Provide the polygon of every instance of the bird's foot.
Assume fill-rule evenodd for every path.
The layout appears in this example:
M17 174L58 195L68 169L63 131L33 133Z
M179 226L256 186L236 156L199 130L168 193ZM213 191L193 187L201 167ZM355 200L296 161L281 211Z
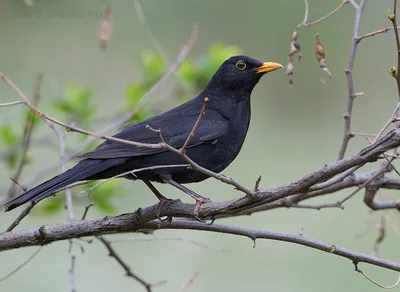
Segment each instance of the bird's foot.
M199 218L200 209L202 204L207 203L213 202L208 198L207 198L197 195L198 196L194 197L195 201L196 201L194 211L194 216L196 219L200 219L199 221L202 221L202 219Z
M201 218L200 217L195 215L194 218L195 220L208 225L212 225L215 221L216 220L215 216L213 216L209 219L211 220L208 224L207 220L205 220Z
M164 223L168 224L172 222L173 217L171 216L167 216L164 220L161 216L161 215L163 208L167 208L170 204L174 202L176 200L169 199L165 197L163 197L157 205L156 209L156 213L157 219L163 223Z

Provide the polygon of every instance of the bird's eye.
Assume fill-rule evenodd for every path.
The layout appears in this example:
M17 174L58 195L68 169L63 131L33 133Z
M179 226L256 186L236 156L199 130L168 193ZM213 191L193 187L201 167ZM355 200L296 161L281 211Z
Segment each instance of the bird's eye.
M244 70L246 68L246 64L243 60L239 60L236 64L237 69L242 70Z

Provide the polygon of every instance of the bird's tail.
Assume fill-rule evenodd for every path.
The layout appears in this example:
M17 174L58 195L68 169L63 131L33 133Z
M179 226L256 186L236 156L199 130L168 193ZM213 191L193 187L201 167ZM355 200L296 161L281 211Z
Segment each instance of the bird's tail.
M17 197L7 202L4 206L6 212L16 208L25 203L33 201L37 202L43 199L52 195L58 190L71 184L75 182L84 180L109 168L115 165L115 162L111 160L83 160L72 168L61 174L29 190Z

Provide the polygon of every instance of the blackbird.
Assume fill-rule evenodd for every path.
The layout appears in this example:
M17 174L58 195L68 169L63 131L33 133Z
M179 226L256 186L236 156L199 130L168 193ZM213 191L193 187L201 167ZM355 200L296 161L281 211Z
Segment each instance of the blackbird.
M214 172L218 173L225 169L236 157L240 151L246 136L249 126L251 113L250 104L250 96L253 89L264 74L284 67L280 64L273 62L261 62L247 56L233 56L223 62L213 76L204 90L196 97L183 104L164 113L132 125L112 137L145 143L159 143L161 138L168 144L177 149L181 148L185 143L202 111L203 115L185 149L186 155L201 166ZM78 181L104 179L113 177L132 170L145 168L145 170L125 176L125 178L143 180L162 203L165 199L150 182L168 183L188 194L196 200L196 207L200 206L206 199L182 185L202 181L210 177L202 173L192 170L187 165L183 167L178 165L187 164L179 154L164 149L142 148L107 140L101 144L94 150L80 156L83 160L67 171L29 190L5 204L5 210L9 211L27 202L37 202L52 195L62 188ZM205 98L209 98L204 111Z

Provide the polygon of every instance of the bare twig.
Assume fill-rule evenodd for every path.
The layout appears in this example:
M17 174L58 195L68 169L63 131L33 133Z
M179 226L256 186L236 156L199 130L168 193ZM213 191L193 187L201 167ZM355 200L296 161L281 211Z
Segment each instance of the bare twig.
M137 173L148 170L160 169L169 168L183 167L190 168L190 164L180 164L176 165L163 165L146 167L138 169L131 170L114 176L103 181L99 183L88 189L82 191L81 193L86 192L90 192L97 188L98 187L114 179L124 177L128 175L134 175Z
M0 107L4 107L13 106L19 104L23 104L23 102L21 101L13 101L15 102L2 103L1 102Z
M187 281L182 287L179 291L179 292L183 292L187 291L187 290L193 283L193 282L198 275L198 272L194 272Z
M357 166L352 168L329 180L325 182L315 185L309 189L311 190L309 191L314 191L324 189L336 184L342 181L350 175L354 173L355 171L364 166L365 165L359 165Z
M296 234L292 234L253 229L224 225L215 223L210 225L199 222L195 220L181 219L175 219L169 224L160 224L160 220L156 220L156 204L155 206L144 208L134 213L124 214L118 216L92 220L76 221L69 223L50 225L0 234L0 251L26 246L44 245L52 242L74 238L104 234L111 234L129 232L144 230L177 229L199 230L248 237L253 241L257 239L267 239L293 243L305 246L325 252L334 255L346 258L352 261L363 262L373 265L397 271L400 271L400 263L387 260L370 255L360 253L332 244L309 238ZM122 259L117 256L116 260L120 263L122 261L124 269L127 273L132 273L129 267ZM107 240L102 241L112 255L114 251ZM174 208L180 206L189 205L178 202L173 202L171 207ZM190 209L187 208L188 213L192 211L193 205L190 203ZM142 280L144 286L150 288L148 283ZM169 214L165 211L162 211L161 217Z
M372 37L376 35L385 33L391 30L393 30L393 27L388 27L390 28L385 28L368 33L364 35L360 36L356 38L358 42L359 42L364 39L367 38Z
M138 282L146 288L146 291L151 292L151 284L147 282L140 277L135 274L131 269L128 264L126 264L124 260L119 256L111 245L111 242L106 239L102 236L97 236L96 238L101 242L102 242L107 249L109 253L109 256L114 258L118 263L125 271L127 276L132 278Z
M397 58L397 63L396 74L394 74L397 84L399 100L400 98L400 72L399 74L400 66L400 42L399 33L397 27L397 0L393 0L394 4L393 13L389 15L389 19L392 23L395 35L397 52L396 56Z
M379 253L379 247L385 238L386 236L386 224L385 217L383 216L381 216L381 218L380 222L378 226L378 236L376 240L375 239L374 250L374 255L378 255Z
M83 214L81 220L85 220L86 217L89 210L93 205L94 207L94 203L91 203L86 206L85 207L84 213Z
M228 184L233 186L237 189L247 194L253 194L253 191L243 186L231 178L228 178L221 174L213 172L199 165L184 154L181 153L181 151L163 142L153 144L149 143L143 143L117 138L110 136L94 133L84 129L78 127L73 125L68 125L54 118L49 116L42 112L31 104L28 99L22 91L7 77L3 74L0 74L0 76L9 86L13 88L16 93L23 99L25 105L29 107L33 112L46 121L54 123L66 128L68 131L72 131L106 140L129 145L141 148L162 149L166 149L179 155L187 162L188 162L193 170L198 171L206 175L214 178ZM52 125L53 129L55 127Z
M206 107L209 100L209 98L205 96L204 101L201 110L197 119L193 127L184 144L180 150L180 152L182 155L184 154L189 143L191 139L194 135L197 128L200 123L201 120L205 113Z
M343 6L349 2L348 0L342 0L342 1L337 8L336 8L326 15L314 21L310 22L304 22L303 25L306 26L311 26L319 23L325 20L333 15L339 11Z
M138 237L130 238L118 239L114 239L113 238L112 243L141 242L164 241L180 241L197 246L202 248L207 249L215 250L221 252L230 252L230 250L224 249L220 249L212 247L209 246L197 241L180 237L153 237L145 236L147 237L136 238Z
M6 232L9 232L13 230L30 212L32 210L36 203L35 202L31 202L20 214L6 230Z
M381 284L380 284L368 276L360 269L359 270L358 264L357 262L353 262L353 263L355 267L355 271L360 273L361 274L368 280L377 286L384 289L392 289L396 287L400 282L400 277L399 275L398 279L394 285L389 286L385 286Z
M391 116L385 124L378 133L373 141L374 144L380 137L381 137L384 132L394 120L395 119L398 112L400 108L400 101L396 106Z
M353 0L348 0L348 1L356 10L360 9L361 4L359 5Z
M346 110L344 117L345 121L344 133L338 155L338 160L343 159L349 142L352 136L351 133L351 120L353 107L355 96L355 92L353 78L353 66L355 58L358 43L357 38L359 35L359 29L361 18L366 1L367 0L361 0L359 5L355 4L354 1L349 1L356 9L356 14L354 26L353 31L353 36L348 64L348 67L345 71L347 77L348 89L348 100Z
M71 263L70 268L68 272L69 276L69 291L72 292L77 292L75 281L75 265L76 257L72 255L71 258Z
M161 45L148 25L145 18L142 5L142 0L134 0L134 5L136 13L140 23L144 28L147 35L153 47L158 53L161 57L162 57L169 63L168 57Z
M166 83L176 72L180 67L191 50L197 39L197 26L194 25L189 39L182 47L176 59L176 61L169 66L167 72L154 85L138 102L134 108L125 114L119 117L111 123L111 125L100 132L103 134L112 133L137 114L139 111ZM89 145L95 141L99 137L89 136L83 144L79 147L66 154L64 158L57 163L48 167L44 170L30 177L30 179L23 184L25 185L29 185L48 174L54 171L64 163L72 159L78 155ZM4 78L4 74L0 72L0 78Z
M37 255L42 249L42 247L39 247L31 256L16 268L15 269L4 276L0 278L0 282L4 281L11 277L12 276L25 266L34 259Z
M74 220L74 216L72 198L72 193L70 188L65 188L66 194L66 205L68 217L69 222ZM58 129L54 128L54 130L58 138L60 151L60 157L63 157L65 153L65 135ZM67 169L65 162L62 165L62 172L65 172Z
M27 158L31 143L30 144L33 131L35 124L35 116L33 112L28 112L25 121L23 128L24 129L21 146L21 154L16 172L12 177L12 181L18 182L23 170L27 163ZM44 75L40 72L37 76L37 80L32 105L37 107L40 97L40 91L41 83ZM6 200L8 200L14 197L16 192L16 186L19 184L12 183L7 193Z

